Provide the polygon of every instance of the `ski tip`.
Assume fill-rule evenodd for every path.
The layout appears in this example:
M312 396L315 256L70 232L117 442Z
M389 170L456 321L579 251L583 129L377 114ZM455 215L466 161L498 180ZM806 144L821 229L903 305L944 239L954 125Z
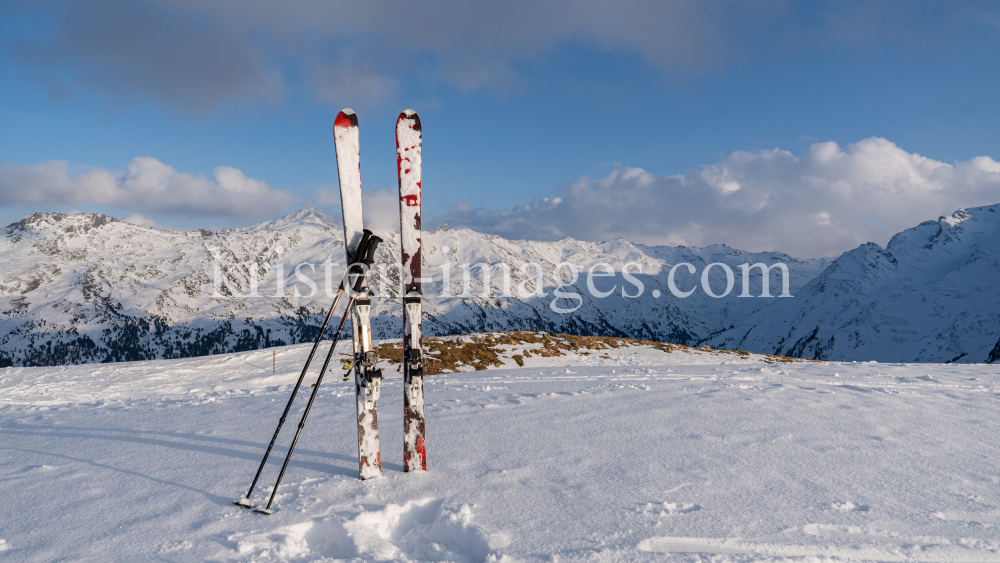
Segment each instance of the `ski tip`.
M419 116L416 111L409 109L405 109L399 116L397 120L397 125L404 120L412 120L413 124L411 126L414 130L421 131L421 124Z
M338 113L334 125L334 129L340 128L345 129L358 126L358 121L357 116L353 110L347 108Z
M265 508L257 508L253 510L255 511L253 512L262 514L266 515L270 515L273 514L273 510L272 510Z

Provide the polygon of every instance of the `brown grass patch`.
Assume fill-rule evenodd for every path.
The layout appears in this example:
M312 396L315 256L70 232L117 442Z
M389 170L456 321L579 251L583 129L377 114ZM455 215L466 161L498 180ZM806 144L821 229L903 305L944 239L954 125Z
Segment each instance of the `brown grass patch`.
M690 353L721 355L730 354L742 359L748 358L751 353L746 351L713 350L706 346L695 348L677 344L615 337L566 335L541 331L499 331L485 333L440 337L425 337L423 341L427 375L458 372L460 368L482 370L504 366L505 360L511 360L519 366L524 366L524 359L534 356L547 357L565 356L570 351L584 356L593 353L604 359L612 359L605 350L639 346L649 346L667 353L684 350ZM396 341L378 345L375 350L379 358L398 365L402 360L402 345ZM816 360L803 359L772 355L764 355L764 363L784 363ZM519 350L514 346L528 346Z

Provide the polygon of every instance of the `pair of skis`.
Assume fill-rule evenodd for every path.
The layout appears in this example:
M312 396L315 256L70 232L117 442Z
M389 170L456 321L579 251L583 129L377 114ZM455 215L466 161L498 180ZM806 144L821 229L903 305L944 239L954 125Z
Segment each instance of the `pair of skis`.
M319 332L301 373L297 381L247 494L232 503L245 508L254 508L257 513L271 514L271 506L314 401L317 395L350 312L366 286L366 275L374 260L378 245L383 241L379 237L372 235L371 231L364 230L362 238L349 259L348 272L341 284L336 297ZM263 509L254 507L249 500L290 410L333 313L346 290L350 298L334 337L306 407L267 504Z
M338 114L334 126L334 134L342 203L348 271L315 342L248 492L232 504L248 508L254 508L249 500L334 311L346 289L350 299L266 507L256 512L271 514L271 506L348 316L352 319L354 356L352 368L355 381L359 459L359 476L363 480L381 475L377 409L382 373L376 366L377 358L372 346L370 315L372 293L367 282L367 275L381 239L363 228L360 174L360 151L357 116L351 109L345 109ZM421 263L421 166L422 132L418 115L410 109L400 113L396 128L397 162L400 197L404 336L403 347L404 403L404 471L426 469L421 310L422 292Z
M403 341L404 431L404 471L426 470L426 461L421 313L422 301L421 256L421 173L422 131L419 116L413 110L406 110L398 116L396 128L397 164L400 200L400 222L404 335ZM381 372L374 367L377 359L371 345L370 308L371 293L366 286L367 297L358 299L353 317L355 358L354 367L358 425L359 473L362 480L381 475L381 469L377 414ZM358 125L356 113L346 108L336 118L334 129L347 253L352 254L354 242L362 231L362 213Z

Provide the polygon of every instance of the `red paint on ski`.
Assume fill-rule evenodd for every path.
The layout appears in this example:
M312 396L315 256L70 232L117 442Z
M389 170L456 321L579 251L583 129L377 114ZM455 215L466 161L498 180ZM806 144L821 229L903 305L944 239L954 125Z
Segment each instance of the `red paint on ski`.
M410 109L400 114L396 125L397 164L400 198L401 254L403 269L403 312L404 336L403 340L404 412L404 471L427 470L426 459L423 366L421 340L422 334L421 311L422 298L421 257L421 198L422 130L419 116Z

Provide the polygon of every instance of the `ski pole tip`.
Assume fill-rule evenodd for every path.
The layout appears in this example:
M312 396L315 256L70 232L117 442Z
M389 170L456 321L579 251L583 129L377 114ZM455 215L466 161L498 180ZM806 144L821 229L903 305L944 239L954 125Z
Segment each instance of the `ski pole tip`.
M273 510L265 508L256 508L258 509L254 509L254 512L266 515L270 515L273 514Z
M244 496L239 499L232 501L232 504L245 508L253 508L253 507L249 500Z

